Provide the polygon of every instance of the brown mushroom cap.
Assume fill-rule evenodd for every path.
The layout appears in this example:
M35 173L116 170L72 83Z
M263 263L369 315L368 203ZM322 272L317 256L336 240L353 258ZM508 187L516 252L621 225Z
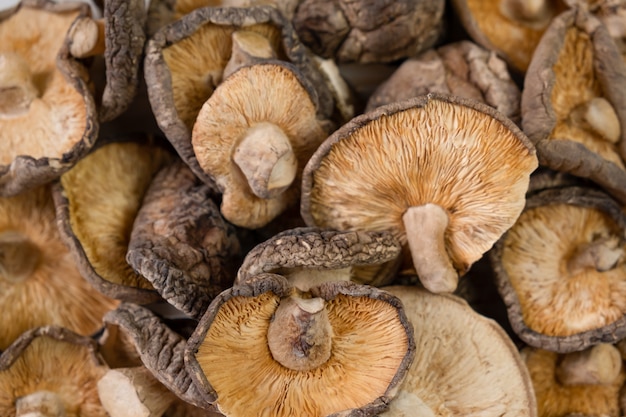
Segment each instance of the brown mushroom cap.
M255 279L226 291L214 301L190 339L185 354L188 369L195 382L226 416L261 415L265 412L275 416L307 415L312 416L340 415L345 416L372 415L383 410L395 392L413 355L412 336L398 300L375 288L345 282L324 284L311 290L309 299L299 297L281 276L262 274ZM298 368L284 360L290 357L300 363Z
M534 148L521 132L507 119L498 114L493 108L466 99L431 94L386 106L356 118L329 137L318 149L304 169L301 211L306 224L342 230L392 231L403 244L410 243L415 268L436 266L435 270L418 274L423 284L427 276L438 277L441 271L450 272L450 280L435 278L434 291L453 291L456 286L457 272L462 274L492 246L502 233L512 226L522 210L530 174L537 166ZM410 208L419 210L430 219L421 226L409 225L410 234L405 231L406 215ZM416 256L430 256L429 262L416 261ZM441 222L435 226L434 218Z
M153 144L129 141L109 143L99 148L82 160L72 169L64 174L54 189L55 204L63 239L70 248L83 275L94 287L110 297L145 302L153 301L159 298L149 281L137 274L125 260L133 224L141 205L142 199L155 173L172 157L169 152Z
M80 336L60 327L49 326L35 329L25 333L0 355L0 415L5 416L29 415L34 416L82 416L107 417L108 415L99 402L96 386L97 381L106 372L107 368L96 353L95 343L92 339Z
M626 218L619 204L600 191L573 187L538 192L528 199L526 208L514 226L497 242L491 255L500 293L505 301L513 330L527 343L536 347L562 352L576 351L601 342L614 342L626 336L626 298L624 246Z
M89 10L86 4L57 4L45 1L34 2L24 1L10 13L1 15L0 26L0 142L2 146L0 161L0 195L14 195L26 189L51 181L67 170L89 151L95 141L98 127L95 104L86 82L88 78L85 67L69 57L66 34L73 21L79 16L87 15Z
M316 95L294 67L286 63L272 62L241 68L222 82L201 109L193 129L192 143L199 165L212 178L223 193L221 211L228 221L245 228L257 228L265 225L298 200L301 171L316 148L327 136L326 128L317 117Z
M45 325L59 325L86 336L100 329L104 313L115 308L117 302L101 294L82 277L69 251L62 241L56 223L55 210L49 186L42 186L22 193L18 196L0 198L0 304L2 308L2 330L0 334L0 350L4 349L26 330Z
M433 294L413 286L391 286L384 289L399 298L405 307L409 321L413 324L416 343L419 348L396 397L391 401L389 411L380 415L386 417L474 415L487 416L515 416L524 417L537 416L536 404L530 378L516 347L501 327L494 321L478 314L462 299L451 295Z

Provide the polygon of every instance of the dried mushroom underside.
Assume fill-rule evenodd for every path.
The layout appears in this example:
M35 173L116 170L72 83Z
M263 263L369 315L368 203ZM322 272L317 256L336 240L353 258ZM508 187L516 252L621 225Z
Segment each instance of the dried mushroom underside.
M371 416L383 411L395 393L412 359L415 348L411 326L407 322L400 302L394 297L380 290L347 282L324 283L305 292L296 291L281 275L262 274L253 279L226 291L213 302L187 344L185 358L190 374L208 401L214 401L220 412L231 417L257 415L282 416L306 415L314 417L331 416Z
M213 200L210 188L200 181L182 161L177 160L159 170L146 192L132 229L126 259L137 273L149 280L163 298L178 309L190 316L200 318L215 296L232 285L236 274L235 267L239 254L240 246L233 227L225 222Z
M443 33L443 17L445 0L425 0L377 1L361 0L355 1L301 0L292 21L301 40L317 54L326 58L333 58L340 62L359 62L363 63L382 62L389 62L412 56L434 45Z
M97 391L97 381L107 372L107 367L96 352L96 344L92 339L78 335L62 328L50 326L34 329L25 333L0 355L0 416L60 416L77 417L81 416L100 417L110 417L100 403Z
M97 149L64 174L54 189L54 198L62 236L75 258L82 274L94 287L110 297L142 303L157 300L159 296L148 280L136 273L126 261L127 252L133 225L145 193L157 171L173 156L161 147L145 142L130 141L109 143Z
M626 89L626 67L606 29L596 18L582 10L572 10L561 15L555 19L539 44L525 78L525 87L522 94L522 125L524 131L536 146L540 164L594 181L624 203L626 199L626 169L624 163L626 152L626 97L623 93Z
M258 245L248 252L238 271L236 285L263 273L274 273L286 277L293 286L303 291L327 281L352 281L363 284L380 285L391 282L396 271L390 268L377 268L376 266L398 259L401 251L401 244L388 232L345 232L315 228L297 228L284 231ZM370 268L374 268L374 272L368 272Z
M0 350L4 349L28 329L48 325L62 326L81 334L88 335L100 329L103 315L116 307L117 302L99 293L82 277L73 258L62 240L57 227L53 199L49 187L42 186L11 197L0 197L0 304L2 308L2 324L0 334Z
M516 223L495 246L491 257L501 295L508 309L509 320L514 330L524 341L533 346L554 351L569 352L582 349L601 342L615 342L626 336L626 266L624 253L626 218L619 204L600 191L574 187L538 192L528 199L526 208Z
M399 103L387 105L354 119L338 130L320 146L307 165L303 175L301 214L308 225L343 230L391 231L410 252L410 257L423 285L434 292L453 292L457 285L458 276L464 274L516 220L523 208L530 173L538 166L533 146L515 125L492 108L472 100L430 94Z
M0 195L10 196L53 180L66 171L88 152L95 142L98 129L95 104L88 86L88 75L84 66L70 56L66 35L73 22L80 16L87 16L90 10L86 4L58 4L46 1L23 1L20 5L0 16Z
M406 314L413 326L418 350L396 397L391 401L389 411L382 413L380 417L441 416L455 416L478 415L482 417L526 417L537 416L536 404L531 380L516 347L501 327L494 321L476 313L464 300L452 295L433 294L413 286L394 286L382 288L400 299L405 307Z
M582 351L565 354L529 347L522 350L522 355L531 377L537 401L539 417L558 416L564 416L617 417L621 416L619 401L620 392L626 379L623 363L620 353L615 346L608 344L600 344Z
M316 90L318 98L317 113L322 120L330 117L335 110L332 96L322 74L314 64L307 49L298 41L290 24L273 6L260 6L247 8L232 8L206 7L197 9L159 30L146 44L145 73L151 106L160 127L182 158L192 169L196 175L208 184L213 184L213 179L200 168L191 143L191 131L202 106L225 77L224 71L229 66L228 74L243 64L269 59L277 59L293 63Z
M455 95L476 100L490 105L515 122L520 121L520 110L521 92L511 78L504 61L497 57L495 53L488 51L468 40L446 45L437 49L431 49L414 58L410 58L403 62L393 74L375 90L368 100L365 112L370 111L379 106L433 92Z

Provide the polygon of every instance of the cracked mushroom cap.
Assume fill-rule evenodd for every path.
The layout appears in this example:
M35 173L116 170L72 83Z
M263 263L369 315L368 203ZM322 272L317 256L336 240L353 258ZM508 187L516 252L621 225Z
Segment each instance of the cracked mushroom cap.
M275 416L366 416L375 415L386 408L388 401L394 396L414 353L413 335L404 315L402 306L395 297L375 288L346 282L324 283L305 294L297 292L281 275L263 274L254 279L226 291L214 301L188 342L185 356L189 373L207 399L214 402L220 412L231 417L269 414Z
M70 57L66 35L73 22L79 17L89 15L88 4L58 4L46 1L22 1L18 6L0 15L0 144L0 195L9 196L48 182L55 179L70 168L90 150L96 140L98 125L94 100L87 84L88 76L84 66Z
M222 193L221 212L225 219L237 226L254 229L266 225L289 207L296 204L300 195L300 179L302 170L313 152L327 136L326 124L317 119L317 97L314 91L293 65L276 61L241 68L221 83L203 106L193 127L192 144L199 164L206 174L212 177Z
M0 304L2 308L2 330L0 334L0 350L4 349L28 329L48 325L58 325L84 335L92 334L101 327L103 315L116 307L117 302L99 293L82 277L72 256L62 240L56 223L55 210L51 192L47 185L24 192L17 196L0 198Z
M239 269L235 284L240 284L262 273L275 273L286 277L294 286L303 291L327 281L352 281L364 284L376 285L391 281L395 271L391 268L376 269L373 275L361 273L360 268L382 264L398 258L402 249L400 244L389 232L345 232L302 227L283 231L249 251Z
M301 213L307 225L342 230L392 231L410 252L420 280L430 291L451 292L456 288L459 274L464 274L472 264L480 258L516 220L523 208L530 174L538 165L533 146L515 125L490 107L467 99L430 94L413 99L381 107L370 113L357 117L331 135L318 149L305 168L303 177Z
M583 349L600 342L614 342L626 337L626 266L624 253L626 218L619 204L600 191L575 187L538 192L528 199L526 208L516 223L496 244L490 254L500 293L505 302L512 328L525 342L533 346L559 352L569 352Z
M96 352L96 344L92 339L78 335L66 329L52 326L34 329L25 333L0 355L0 416L75 416L108 417L99 400L96 384L108 369Z
M131 232L126 259L134 270L149 281L164 299L181 311L192 317L201 317L213 298L232 285L236 274L235 267L238 262L240 247L234 228L225 222L213 200L210 188L199 180L183 162L178 159L158 171L145 194Z
M82 274L96 289L110 297L142 303L156 300L160 297L148 280L136 273L126 261L126 256L133 225L142 203L143 198L156 172L173 157L168 151L142 137L142 141L114 142L101 146L60 177L60 181L54 186L55 205L62 237L74 256Z
M439 416L454 416L477 415L484 417L526 417L537 416L536 404L531 381L518 350L503 329L494 321L476 313L463 299L452 295L434 294L414 286L391 286L383 289L399 298L405 307L407 317L413 326L418 350L396 397L391 401L389 411L382 413L380 417Z
M522 97L522 125L524 131L536 146L540 164L594 181L621 201L626 203L626 167L623 160L626 155L626 99L623 93L626 89L626 67L606 28L596 18L579 8L562 14L550 26L538 47L526 75Z

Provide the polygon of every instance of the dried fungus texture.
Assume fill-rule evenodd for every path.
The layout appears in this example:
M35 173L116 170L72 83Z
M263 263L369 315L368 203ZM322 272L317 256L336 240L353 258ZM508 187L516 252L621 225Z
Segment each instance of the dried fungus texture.
M95 353L95 347L90 339L79 337L61 328L44 327L25 334L15 344L0 355L0 416L17 416L16 404L29 395L43 391L55 394L65 411L60 415L68 417L79 417L83 416L104 417L109 416L99 402L96 385L99 378L103 376L107 368L99 360ZM47 412L43 409L38 411Z
M263 5L271 5L279 9L281 13L288 18L292 17L298 4L298 0L177 0L175 6L175 10L177 18L180 18L196 9L203 7L235 7L244 8Z
M125 260L134 221L141 206L143 197L155 174L172 156L164 149L146 143L130 142L119 142L103 146L78 163L74 168L63 175L55 191L55 202L63 236L78 261L82 274L99 290L114 298L131 299L141 302L155 299L153 287L146 279L135 272Z
M39 187L9 198L0 198L0 303L2 307L2 330L0 334L0 352L28 329L48 325L62 326L81 334L89 335L101 328L103 315L117 306L115 301L101 294L82 277L72 256L62 240L56 223L54 203L49 187Z
M181 160L162 168L153 180L143 200L141 208L137 215L131 235L126 259L138 274L148 279L164 299L189 316L200 317L215 296L232 285L234 279L236 260L239 253L239 243L233 227L223 220L218 208L212 200L211 190L198 179Z
M340 62L359 62L363 63L382 62L389 62L412 56L434 45L442 33L443 29L442 20L445 1L431 0L374 1L370 0L348 1L326 1L304 0L298 5L293 20L294 26L301 40L317 54L326 58L334 58Z

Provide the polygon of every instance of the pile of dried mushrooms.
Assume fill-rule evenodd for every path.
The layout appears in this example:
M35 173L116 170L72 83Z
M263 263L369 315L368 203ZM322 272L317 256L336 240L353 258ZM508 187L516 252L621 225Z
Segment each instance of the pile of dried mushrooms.
M0 310L0 416L5 417L271 417L380 416L619 417L626 414L626 0L116 0L82 1L20 0L0 12Z

